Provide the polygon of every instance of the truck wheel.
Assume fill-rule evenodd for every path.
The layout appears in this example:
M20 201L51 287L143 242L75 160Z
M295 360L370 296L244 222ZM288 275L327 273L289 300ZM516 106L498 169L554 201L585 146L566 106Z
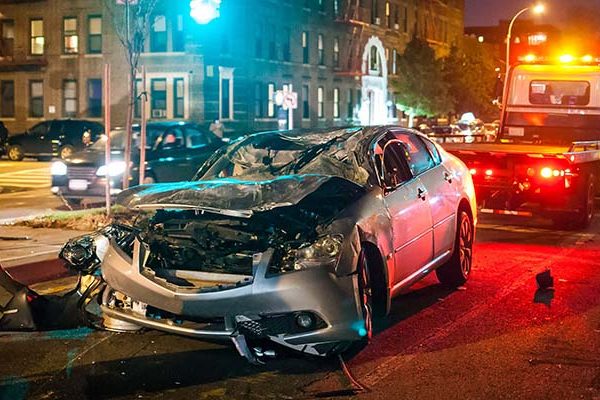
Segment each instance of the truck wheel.
M24 158L24 154L21 146L17 145L13 145L8 148L7 154L8 158L12 161L20 161Z
M594 215L595 197L596 192L595 179L594 175L590 175L588 178L587 188L583 191L581 200L581 204L580 209L576 216L574 223L574 227L580 229L588 228L592 221Z
M466 211L461 209L458 213L458 219L456 236L453 254L449 261L436 270L436 274L439 281L444 285L450 287L457 287L463 285L467 280L471 271L472 265L472 252L474 237L474 230L472 218Z
M596 187L595 178L593 174L589 175L586 187L582 190L578 209L580 210L575 213L569 212L560 213L553 216L554 223L558 228L565 229L581 230L590 226L594 215Z

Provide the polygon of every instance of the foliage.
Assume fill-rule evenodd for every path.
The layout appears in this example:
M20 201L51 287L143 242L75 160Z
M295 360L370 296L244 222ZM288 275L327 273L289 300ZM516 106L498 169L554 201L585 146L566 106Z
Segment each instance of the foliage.
M399 107L410 115L420 115L433 116L453 112L453 105L448 90L448 84L444 79L441 60L436 59L435 52L424 40L414 37L408 44L403 55L399 57L397 62L399 78L395 84L396 100Z
M444 78L448 85L455 111L459 115L468 112L473 112L479 119L496 119L498 114L498 108L491 103L495 96L497 71L495 71L496 65L496 59L492 48L480 43L473 39L465 38L460 47L453 47L448 57L443 60L443 66Z
M115 0L104 0L105 6L112 21L113 28L124 50L126 59L128 66L128 97L126 122L127 139L125 145L125 158L126 170L123 176L123 187L127 189L129 182L129 174L131 155L132 127L134 106L135 102L135 80L138 72L139 62L141 54L144 50L145 41L149 34L151 25L150 21L150 17L154 11L158 0L126 0L121 5Z

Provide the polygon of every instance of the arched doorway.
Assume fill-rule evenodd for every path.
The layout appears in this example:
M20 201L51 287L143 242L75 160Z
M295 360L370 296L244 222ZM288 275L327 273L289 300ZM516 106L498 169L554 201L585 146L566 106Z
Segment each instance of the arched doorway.
M372 36L367 42L364 48L362 60L362 100L361 109L359 115L361 124L366 125L378 125L387 123L387 110L388 78L387 61L383 44L378 37Z

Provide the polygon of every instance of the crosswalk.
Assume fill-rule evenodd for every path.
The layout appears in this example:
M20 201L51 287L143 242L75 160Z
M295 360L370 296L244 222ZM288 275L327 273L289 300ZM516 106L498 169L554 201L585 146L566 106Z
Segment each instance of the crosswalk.
M0 162L0 187L10 187L34 189L37 188L47 188L51 186L51 182L50 165L46 163L30 163L32 167L34 166L37 168L30 168L28 165L25 169L17 170L18 167L14 163L8 162Z

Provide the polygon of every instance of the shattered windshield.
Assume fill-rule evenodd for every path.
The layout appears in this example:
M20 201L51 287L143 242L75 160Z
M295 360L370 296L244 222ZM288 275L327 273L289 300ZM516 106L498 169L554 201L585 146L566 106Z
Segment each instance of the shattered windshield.
M356 151L357 143L363 136L355 134L361 131L360 127L325 131L321 131L305 133L299 132L274 132L252 135L227 147L204 166L197 176L198 180L209 180L221 178L232 178L248 181L264 181L287 175L319 174L342 177L363 186L366 185L369 175L367 170L361 166L363 161Z

